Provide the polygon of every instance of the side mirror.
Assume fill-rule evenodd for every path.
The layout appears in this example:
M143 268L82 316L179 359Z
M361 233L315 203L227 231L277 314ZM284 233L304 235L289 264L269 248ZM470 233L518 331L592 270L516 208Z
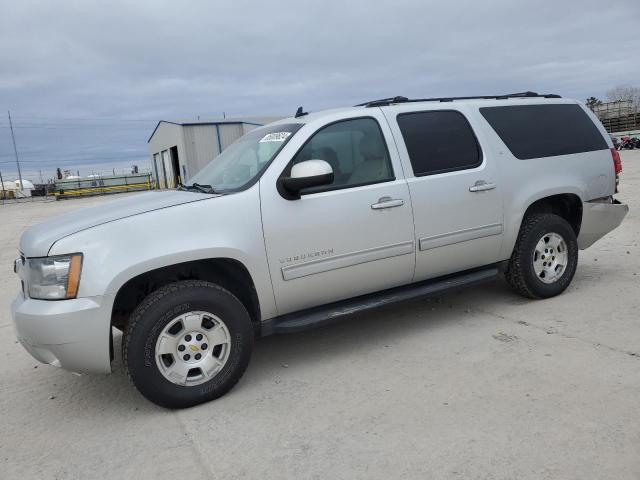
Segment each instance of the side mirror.
M332 184L334 177L334 173L330 164L323 160L309 160L293 165L290 176L281 178L281 183L285 190L289 193L291 198L300 198L300 191L306 188Z

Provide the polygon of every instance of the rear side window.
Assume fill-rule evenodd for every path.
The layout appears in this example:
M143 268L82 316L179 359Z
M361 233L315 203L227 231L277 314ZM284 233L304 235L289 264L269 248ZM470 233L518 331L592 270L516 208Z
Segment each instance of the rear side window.
M602 135L592 121L580 106L575 104L551 104L549 105L532 105L489 107L480 108L481 113L516 158L523 160L536 158L587 152L607 149L608 147Z
M398 114L397 119L409 156L415 177L477 167L482 163L482 157L477 140L466 118L460 113L456 111L428 111Z

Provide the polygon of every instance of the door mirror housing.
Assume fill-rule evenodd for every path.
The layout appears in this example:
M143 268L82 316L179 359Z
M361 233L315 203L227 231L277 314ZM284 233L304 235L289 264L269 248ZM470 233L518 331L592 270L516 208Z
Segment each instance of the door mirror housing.
M334 173L332 168L329 163L323 160L308 160L294 165L289 176L280 178L281 185L288 194L287 198L292 199L300 199L300 191L306 188L328 185L334 181Z

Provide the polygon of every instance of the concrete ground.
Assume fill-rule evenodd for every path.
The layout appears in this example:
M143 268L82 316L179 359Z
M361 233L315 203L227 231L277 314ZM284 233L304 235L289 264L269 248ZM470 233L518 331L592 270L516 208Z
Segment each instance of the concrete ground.
M640 151L623 153L624 170L619 198L632 208L623 225L581 255L578 271L566 294L544 301L529 301L511 292L502 280L357 316L341 324L297 335L267 338L257 343L250 367L234 391L214 402L183 411L166 411L144 400L125 379L119 357L110 376L80 376L36 363L14 339L8 306L19 285L10 270L21 230L43 218L105 200L101 198L0 206L0 415L0 478L201 478L308 478L355 479L359 478L544 479L640 479Z

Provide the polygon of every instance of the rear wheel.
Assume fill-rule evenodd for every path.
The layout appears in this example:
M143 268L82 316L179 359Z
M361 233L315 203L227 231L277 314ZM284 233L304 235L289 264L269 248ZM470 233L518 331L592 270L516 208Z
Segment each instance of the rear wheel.
M510 261L505 276L514 290L523 295L530 298L548 298L562 293L569 285L575 273L578 259L578 246L575 232L569 223L563 218L554 214L533 214L525 217Z
M182 281L165 286L150 295L136 308L126 329L123 345L123 361L128 375L136 387L146 398L159 405L170 408L184 408L215 399L229 391L238 381L248 365L253 345L253 330L249 315L243 304L230 292L214 284L201 281Z

